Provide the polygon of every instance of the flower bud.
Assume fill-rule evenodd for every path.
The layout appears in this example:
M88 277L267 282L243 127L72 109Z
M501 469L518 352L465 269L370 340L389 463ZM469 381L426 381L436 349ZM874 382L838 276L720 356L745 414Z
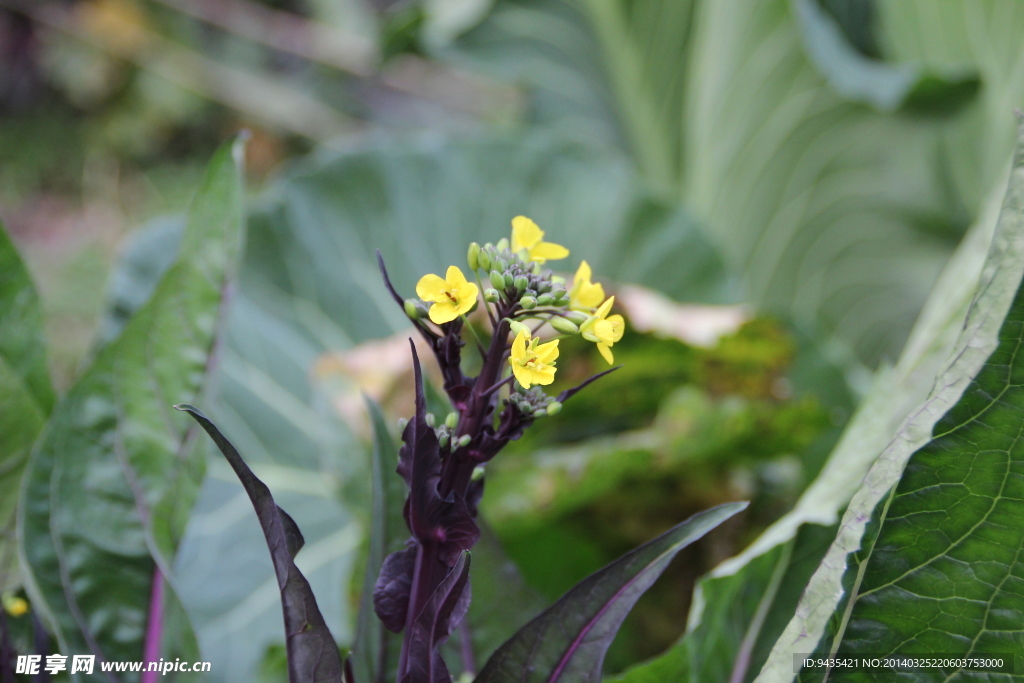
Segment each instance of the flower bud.
M541 408L534 411L532 415L535 419L546 417L548 414L547 409Z
M551 296L556 299L565 298L567 293L566 290L563 286L555 286L550 292Z
M542 279L537 286L538 291L542 294L550 292L553 286L551 282L546 279Z
M505 278L504 275L496 270L491 270L489 276L491 282L498 291L502 290L506 288Z
M404 309L406 314L410 319L415 320L420 319L427 316L427 310L423 303L417 299L407 299L404 303Z
M530 310L535 308L538 304L538 300L531 296L523 296L520 300L520 305L525 309Z
M554 304L555 298L548 294L542 294L537 297L537 303L542 306L550 306Z
M408 419L403 417L398 419L398 427L400 432L404 432L405 429L408 423Z
M426 413L425 418L426 423L429 427L434 428L436 423L435 415L431 413Z
M506 289L510 289L515 287L515 278L510 272L506 272L503 277L504 284Z
M484 298L486 302L491 303L497 303L500 299L500 293L495 289L491 288L487 288L484 292Z
M479 265L480 245L475 242L471 242L468 249L467 258L467 262L470 270L475 271L478 269Z
M513 283L517 291L521 293L525 291L529 283L528 279L524 276L519 276L514 278Z
M463 448L467 447L472 440L471 435L467 434L463 434L465 435L460 436L457 442L457 448Z
M552 401L547 405L546 410L548 415L551 416L557 415L562 409L562 404L558 401Z
M486 271L491 268L491 255L488 248L481 249L477 257L479 269Z
M471 477L471 481L478 481L483 478L485 474L485 470L482 466L478 466L474 468Z
M529 328L524 324L518 321L510 321L510 328L512 333L517 336L520 332L525 331L529 334Z
M567 296L562 298L557 298L554 304L557 307L568 307L570 304L570 300Z
M449 442L449 437L447 431L442 431L438 436L438 442L441 448L446 448Z
M459 414L456 412L451 412L446 416L445 424L448 428L453 430L457 427L459 419Z
M566 282L565 278L561 276L552 275L550 279L553 283L564 286Z
M497 243L496 247L499 251L508 250L509 248L509 241L507 238L503 238Z
M579 326L588 320L590 316L585 313L578 311L568 311L564 314L564 318Z
M566 334L574 335L579 333L579 328L570 321L558 316L554 316L549 320L549 324L557 331Z

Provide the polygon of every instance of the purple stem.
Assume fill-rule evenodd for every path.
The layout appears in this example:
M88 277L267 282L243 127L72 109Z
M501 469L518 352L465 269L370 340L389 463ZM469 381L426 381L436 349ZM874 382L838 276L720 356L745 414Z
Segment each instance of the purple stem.
M164 601L164 580L158 565L154 571L154 575L149 608L148 621L144 650L144 662L158 662L161 657L162 624ZM159 672L148 670L143 672L140 683L154 683L158 681Z

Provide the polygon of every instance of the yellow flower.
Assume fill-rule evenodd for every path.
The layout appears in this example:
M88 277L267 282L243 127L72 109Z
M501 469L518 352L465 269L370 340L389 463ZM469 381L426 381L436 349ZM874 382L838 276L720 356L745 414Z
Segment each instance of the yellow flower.
M468 282L460 269L455 266L449 266L444 279L434 274L424 275L416 285L417 296L424 301L433 302L429 310L429 317L436 325L449 322L468 312L477 300L478 288L476 284Z
M28 612L29 606L26 600L20 597L11 594L7 594L2 597L2 605L5 611L13 617L19 617Z
M514 254L524 249L529 253L529 260L542 264L548 260L556 260L566 258L569 254L569 250L560 245L542 241L545 233L537 225L534 221L524 216L518 216L512 219L512 242L511 249Z
M624 318L620 315L607 316L614 302L614 296L610 298L602 304L595 314L580 326L580 331L584 339L595 342L600 353L609 364L613 364L613 355L610 348L622 338L624 330Z
M516 380L522 385L524 389L528 389L532 384L547 385L553 382L556 370L554 363L559 354L557 340L538 345L539 340L531 337L529 331L524 329L519 332L513 342L509 362Z
M574 277L572 287L569 292L570 308L576 310L591 311L599 306L606 296L601 283L591 283L591 268L584 259L580 265Z

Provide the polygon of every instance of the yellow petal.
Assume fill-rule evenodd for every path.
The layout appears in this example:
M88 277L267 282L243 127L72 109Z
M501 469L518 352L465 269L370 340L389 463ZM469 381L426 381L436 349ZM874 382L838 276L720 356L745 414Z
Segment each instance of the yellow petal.
M612 352L609 346L603 343L598 343L597 347L599 351L603 357L609 364L613 364L614 361Z
M600 319L604 319L609 313L614 302L614 296L607 299L599 308L596 312L595 316Z
M438 302L447 301L448 299L445 293L448 289L448 282L435 274L426 274L418 282L416 286L416 292L418 297L425 301L431 301Z
M445 301L434 302L428 312L429 318L436 324L441 324L450 322L460 316L460 312L456 305L445 297Z
M530 249L539 243L543 239L544 233L534 221L524 216L516 216L512 221L512 243L511 250L513 253L517 252L521 249Z
M462 315L468 312L475 304L477 300L478 290L477 286L472 283L465 283L458 289L458 298L457 315Z
M529 333L525 330L521 330L517 335L512 343L510 355L510 362L521 363L525 361L527 340Z
M529 389L533 375L530 369L512 362L512 372L519 384L523 386L524 389Z
M549 364L559 357L559 351L558 346L559 340L555 340L538 346L535 350L535 354L539 362L545 364Z
M590 283L592 276L592 270L588 263L584 260L582 260L575 274L573 288L577 288L577 284Z
M448 267L445 278L449 287L454 288L461 289L464 285L468 284L467 280L461 270L453 265Z
M530 260L540 263L543 263L548 260L556 260L563 259L569 256L569 250L561 245L547 242L541 242L529 249Z
M611 326L612 332L612 340L616 342L620 341L624 332L624 318L620 315L616 314L608 317L606 320Z
M541 385L550 385L554 380L556 369L554 366L543 366L545 367L537 368L532 370L532 382Z

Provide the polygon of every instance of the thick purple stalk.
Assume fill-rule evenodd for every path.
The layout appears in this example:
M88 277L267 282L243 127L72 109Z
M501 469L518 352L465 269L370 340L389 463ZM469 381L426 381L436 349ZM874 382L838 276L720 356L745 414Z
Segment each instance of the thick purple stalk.
M149 608L147 629L144 647L144 662L158 662L161 657L161 647L164 603L164 580L158 565L154 571L154 575ZM145 670L140 678L141 683L156 683L159 679L159 672Z

